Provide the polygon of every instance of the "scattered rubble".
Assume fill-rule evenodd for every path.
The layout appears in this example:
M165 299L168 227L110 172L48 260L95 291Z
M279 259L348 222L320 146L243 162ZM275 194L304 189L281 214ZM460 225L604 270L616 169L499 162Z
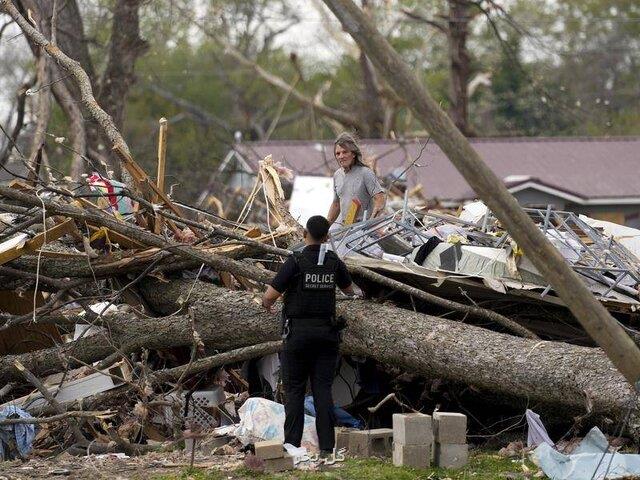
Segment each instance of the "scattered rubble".
M287 210L277 166L267 157L241 217L262 197L263 223L237 222L169 199L123 149L117 150L134 181L135 189L94 173L81 186L59 181L46 186L20 179L0 188L0 277L3 282L0 373L7 384L0 390L4 459L47 457L53 455L120 455L122 461L144 453L164 454L185 447L186 464L197 464L201 456L244 458L245 447L255 444L256 461L249 459L247 466L264 471L279 471L316 461L317 440L311 416L303 442L306 452L284 453L279 425L283 420L277 356L269 357L280 350L277 319L263 311L256 300L284 257L300 246L300 229ZM399 382L405 372L429 378L433 387L441 379L500 396L501 404L513 407L521 398L570 408L578 414L586 414L616 422L625 417L632 390L591 341L522 251L482 203L469 204L459 215L407 205L406 200L396 211L333 231L330 245L346 262L366 299L340 298L339 310L349 323L343 343L344 363L335 382L348 387L334 393L345 425L366 425L369 430L340 430L333 462L350 455L391 457L397 465L462 467L468 458L467 428L480 433L483 427L477 419L468 427L466 415L435 412L433 417L416 413L391 419L390 413L435 408L427 388L407 405L389 379L372 395L363 375L367 362ZM594 294L635 337L640 259L615 238L616 228L564 211L525 209ZM256 384L250 373L261 357L258 376L265 393L248 399ZM640 420L632 413L623 430L637 440ZM277 457L264 457L262 441L276 442ZM586 390L587 383L599 385L599 389ZM366 416L361 409L375 405Z

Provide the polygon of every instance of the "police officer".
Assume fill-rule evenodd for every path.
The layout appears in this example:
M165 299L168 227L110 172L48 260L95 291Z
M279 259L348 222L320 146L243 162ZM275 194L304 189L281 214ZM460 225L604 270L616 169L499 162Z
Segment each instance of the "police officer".
M304 232L305 248L288 258L263 296L262 305L271 313L273 304L280 296L284 294L283 351L281 357L282 375L286 398L285 407L285 442L299 447L302 439L304 422L304 401L308 379L310 379L316 412L316 425L321 453L326 456L331 453L335 445L333 402L331 391L338 356L339 336L335 311L335 286L339 287L343 292L353 295L352 281L345 265L332 251L326 251L322 245L327 239L330 224L323 216L313 216L308 221Z

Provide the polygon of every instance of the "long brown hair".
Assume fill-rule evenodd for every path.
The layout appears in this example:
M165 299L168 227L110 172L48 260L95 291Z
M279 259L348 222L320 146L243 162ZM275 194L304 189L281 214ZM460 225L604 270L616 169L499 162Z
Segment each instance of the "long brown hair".
M346 132L342 132L336 139L334 143L334 158L335 156L335 146L338 145L344 149L349 151L353 153L355 158L354 165L367 166L363 161L362 154L361 150L354 136Z

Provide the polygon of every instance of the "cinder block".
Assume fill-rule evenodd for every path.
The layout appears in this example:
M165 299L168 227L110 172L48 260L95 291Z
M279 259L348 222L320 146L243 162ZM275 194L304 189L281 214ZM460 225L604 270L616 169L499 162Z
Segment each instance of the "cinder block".
M434 412L433 416L434 424L434 435L436 443L447 444L465 444L466 440L467 418L464 414L448 412Z
M356 432L356 429L341 427L335 427L335 446L336 452L343 448L349 450L349 440L351 433Z
M410 445L396 444L394 441L393 448L393 464L396 466L405 466L415 468L427 468L430 466L432 453L432 444L426 445Z
M285 471L294 469L294 458L288 454L285 453L283 457L279 458L266 459L264 471L267 473L273 473Z
M350 432L349 437L349 453L354 456L367 457L377 456L378 457L390 457L392 452L393 430L388 428L357 431Z
M272 440L268 441L262 441L254 443L255 451L255 455L259 458L263 460L276 459L283 458L285 452L282 443L276 440Z
M435 443L435 460L436 466L443 468L451 468L453 469L460 468L466 465L468 461L468 444L445 444Z
M429 445L433 443L433 429L431 416L418 413L412 413L408 414L393 414L393 443L400 445Z

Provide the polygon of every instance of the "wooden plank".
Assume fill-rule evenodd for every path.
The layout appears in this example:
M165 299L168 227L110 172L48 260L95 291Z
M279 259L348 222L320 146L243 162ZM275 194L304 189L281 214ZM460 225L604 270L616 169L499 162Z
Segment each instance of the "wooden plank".
M161 118L159 122L160 125L159 130L158 153L157 177L156 181L158 189L163 192L165 191L165 168L166 158L167 136L167 121L165 118ZM163 219L161 215L156 215L154 227L154 232L158 234L162 231Z
M89 225L90 231L94 233L91 237L91 242L100 237L95 238L95 235L100 232L104 232L103 234L107 236L109 242L118 244L122 247L134 249L144 249L148 247L141 243L122 234L113 231L104 227L99 228L93 225Z
M15 355L29 352L53 346L62 342L60 335L55 325L47 325L31 324L27 326L14 326L0 332L0 355ZM6 290L0 291L0 311L15 315L23 315L33 312L33 300L34 292L30 291L24 292L21 297L16 291ZM38 307L44 304L45 300L42 292L38 292L36 299L36 306Z
M68 219L63 222L47 230L36 235L31 239L26 241L22 247L18 246L12 248L4 252L0 253L0 265L7 263L25 254L35 253L43 244L56 240L65 234L70 233L74 227L74 223L73 219Z
M165 206L171 210L175 215L184 218L184 216L181 211L167 196L164 192L160 191L153 181L152 182L144 170L134 161L132 157L125 152L119 144L112 148L120 157L125 167L129 172L147 200L151 202L155 200L162 200ZM172 229L174 233L179 235L180 231L173 222L169 221L167 223ZM194 230L194 235L198 238L202 238L202 234ZM154 191L158 198L157 199L153 196Z

